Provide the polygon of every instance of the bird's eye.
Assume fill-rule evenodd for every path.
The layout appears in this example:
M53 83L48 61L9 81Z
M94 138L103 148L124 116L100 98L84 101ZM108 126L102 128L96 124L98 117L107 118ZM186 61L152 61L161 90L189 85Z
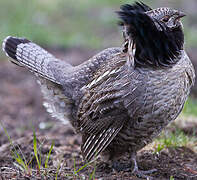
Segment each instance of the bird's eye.
M162 19L163 22L168 22L169 18L169 16L164 16Z

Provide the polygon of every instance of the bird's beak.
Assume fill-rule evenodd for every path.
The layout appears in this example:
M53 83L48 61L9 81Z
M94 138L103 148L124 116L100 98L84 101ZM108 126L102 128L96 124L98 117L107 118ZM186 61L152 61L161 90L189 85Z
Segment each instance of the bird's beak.
M179 19L186 16L186 14L184 12L180 11L179 12L178 19L179 17Z

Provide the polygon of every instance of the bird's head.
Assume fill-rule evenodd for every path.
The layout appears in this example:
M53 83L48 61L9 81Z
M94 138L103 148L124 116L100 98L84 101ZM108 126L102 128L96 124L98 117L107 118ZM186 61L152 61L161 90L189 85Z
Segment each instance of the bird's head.
M174 64L178 61L178 57L180 53L183 48L184 40L183 28L182 27L181 18L185 16L183 12L171 8L165 7L153 9L141 2L139 3L137 2L132 5L127 4L120 7L121 10L117 12L120 18L120 24L123 28L123 34L125 41L125 47L124 52L129 52L132 48L128 46L132 45L135 49L134 59L136 65L145 66L154 66L159 67L164 66L168 67Z
M163 8L159 8L148 11L145 13L148 15L152 18L161 23L166 24L164 25L171 29L176 28L182 27L181 18L187 15L181 11L174 9L166 7L161 7Z

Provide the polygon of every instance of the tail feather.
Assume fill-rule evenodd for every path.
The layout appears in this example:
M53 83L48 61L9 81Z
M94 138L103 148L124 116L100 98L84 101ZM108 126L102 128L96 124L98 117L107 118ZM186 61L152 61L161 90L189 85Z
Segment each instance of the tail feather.
M6 55L14 59L15 60L17 60L16 54L17 48L18 45L22 43L24 44L25 43L30 43L30 41L29 40L20 38L21 39L17 38L16 38L8 36L8 37L4 39L3 44L2 46L4 51L5 51Z
M8 36L8 37L4 39L2 46L3 51L5 52L7 56L12 58L11 61L13 63L27 68L31 71L40 76L59 84L59 83L54 76L49 65L50 61L51 62L63 63L45 50L39 46L32 42L24 38L20 38Z

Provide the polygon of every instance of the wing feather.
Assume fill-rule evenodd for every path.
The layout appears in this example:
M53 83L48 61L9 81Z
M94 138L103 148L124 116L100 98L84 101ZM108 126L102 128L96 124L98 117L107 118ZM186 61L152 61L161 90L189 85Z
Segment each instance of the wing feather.
M98 135L89 136L87 140L85 141L86 143L82 146L83 158L84 156L86 160L90 161L94 156L99 154L103 149L105 149L114 138L120 130L123 127L121 126L116 128L110 127L106 130L106 129L101 133L96 134Z
M110 62L102 67L98 71L91 82L83 88L85 93L80 103L77 116L78 116L78 130L82 135L82 144L81 148L83 157L89 161L94 157L104 151L107 147L113 140L125 124L125 122L130 121L133 114L131 114L129 108L135 105L137 99L136 95L139 96L139 91L143 88L139 84L141 85L137 79L139 78L138 74L135 70L128 67L126 58L121 56L116 59L110 60ZM128 99L130 101L125 101ZM132 109L137 109L137 107Z

